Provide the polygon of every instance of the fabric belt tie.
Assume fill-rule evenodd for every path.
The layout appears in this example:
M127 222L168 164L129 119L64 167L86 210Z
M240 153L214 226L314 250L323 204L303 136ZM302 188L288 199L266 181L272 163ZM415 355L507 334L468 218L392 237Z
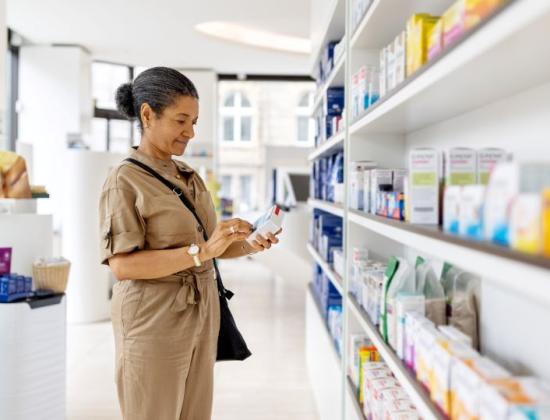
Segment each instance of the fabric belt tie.
M212 278L212 272L208 272L203 274L189 276L182 279L182 283L176 295L173 303L171 307L171 312L183 312L191 305L195 305L203 303L199 305L200 316L204 318L206 307L206 302L201 302L203 300L197 284L201 278Z

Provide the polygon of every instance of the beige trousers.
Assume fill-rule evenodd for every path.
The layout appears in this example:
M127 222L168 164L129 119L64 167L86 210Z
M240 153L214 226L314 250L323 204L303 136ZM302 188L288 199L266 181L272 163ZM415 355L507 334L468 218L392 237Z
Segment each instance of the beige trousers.
M211 420L213 384L213 371L216 355L220 316L218 292L214 271L186 277L171 276L165 279L148 281L119 281L113 289L112 314L116 352L116 382L120 406L125 420Z

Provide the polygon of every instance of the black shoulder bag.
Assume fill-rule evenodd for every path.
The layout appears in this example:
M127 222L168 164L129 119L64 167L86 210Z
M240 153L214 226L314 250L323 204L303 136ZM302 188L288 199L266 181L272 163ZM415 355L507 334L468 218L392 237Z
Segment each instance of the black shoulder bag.
M234 294L230 291L224 288L216 259L212 259L216 273L216 278L218 290L220 307L220 328L217 349L217 361L242 360L248 358L251 354L240 332L237 327L234 319L228 305L228 300L232 298ZM186 198L181 189L176 186L164 178L150 167L132 158L125 159L145 170L156 178L177 195L182 202L194 216L201 227L205 241L208 241L208 234L206 229L196 212L195 208L191 202Z

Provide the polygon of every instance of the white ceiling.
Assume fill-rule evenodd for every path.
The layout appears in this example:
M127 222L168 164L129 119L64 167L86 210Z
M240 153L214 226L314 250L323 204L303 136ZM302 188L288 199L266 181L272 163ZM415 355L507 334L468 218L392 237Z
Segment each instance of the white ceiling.
M94 59L146 66L161 65L183 68L210 68L222 73L277 74L306 74L308 70L308 56L261 49L219 40L200 34L193 29L195 24L210 21L227 21L258 29L309 38L309 0L57 0L7 0L7 25L33 44L61 43L82 45L92 52Z

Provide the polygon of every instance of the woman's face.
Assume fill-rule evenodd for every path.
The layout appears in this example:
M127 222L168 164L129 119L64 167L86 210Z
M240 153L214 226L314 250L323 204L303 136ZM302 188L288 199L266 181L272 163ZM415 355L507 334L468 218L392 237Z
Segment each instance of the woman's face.
M198 119L199 106L196 98L189 96L180 96L170 106L166 107L160 115L152 113L144 124L147 128L145 130L148 137L157 149L165 154L179 156L183 155L188 143L194 136L194 127Z

